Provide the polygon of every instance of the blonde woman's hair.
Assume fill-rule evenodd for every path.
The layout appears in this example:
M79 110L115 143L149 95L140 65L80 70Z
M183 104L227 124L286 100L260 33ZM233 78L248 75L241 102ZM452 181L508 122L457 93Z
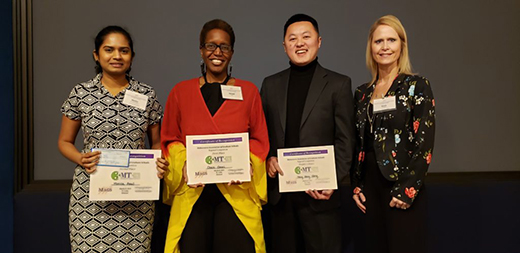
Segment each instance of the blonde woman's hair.
M381 25L385 25L389 26L394 29L397 33L401 42L401 50L400 57L398 60L398 73L413 74L409 56L408 46L408 42L406 32L402 24L398 18L392 15L387 15L380 18L371 26L368 38L366 50L366 64L371 73L372 79L369 85L373 84L376 80L378 76L378 66L377 62L373 59L372 54L372 48L371 46L375 30Z

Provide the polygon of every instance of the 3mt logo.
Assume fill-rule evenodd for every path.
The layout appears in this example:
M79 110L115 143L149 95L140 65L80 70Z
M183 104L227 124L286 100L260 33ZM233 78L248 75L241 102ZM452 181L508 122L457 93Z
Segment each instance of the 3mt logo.
M205 162L208 164L212 164L213 161L211 156L207 156L205 159Z
M111 178L116 181L119 179L119 175L117 171L115 171L111 173Z
M213 163L228 163L232 162L232 156L208 156L205 158L205 162L209 165Z
M294 170L296 174L300 174L301 172L301 170L299 166L297 166Z
M131 180L140 179L140 173L130 172L119 172L115 171L111 173L111 177L114 181L121 180Z

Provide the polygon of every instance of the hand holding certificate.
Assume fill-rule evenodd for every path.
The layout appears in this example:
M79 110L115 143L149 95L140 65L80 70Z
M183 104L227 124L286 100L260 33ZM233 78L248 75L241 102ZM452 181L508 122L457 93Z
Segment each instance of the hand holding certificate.
M186 136L187 163L186 165L187 185L220 183L227 183L236 181L247 182L251 180L250 175L249 152L249 137L248 133L239 133L235 134L199 135Z
M311 190L316 190L337 189L336 169L335 168L334 150L333 146L315 146L313 147L294 148L282 149L278 149L278 162L284 174L279 174L279 188L280 192L294 192ZM312 192L307 194L312 196Z
M157 177L156 160L161 157L161 150L124 150L102 149L93 149L93 151L101 151L100 159L96 170L90 176L90 184L89 199L92 201L102 200L106 201L125 200L159 200L159 178Z

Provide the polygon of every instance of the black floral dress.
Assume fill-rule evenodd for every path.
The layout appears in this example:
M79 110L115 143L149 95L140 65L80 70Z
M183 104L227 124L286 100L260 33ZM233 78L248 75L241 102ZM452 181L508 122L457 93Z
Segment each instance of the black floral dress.
M88 152L93 148L124 149L145 149L145 137L148 126L160 123L163 113L163 109L157 100L155 92L151 86L139 82L129 77L129 86L115 97L108 92L101 84L102 75L98 74L94 79L76 85L72 90L68 98L63 104L61 110L66 117L73 120L80 120L83 134L84 146L82 152ZM155 206L153 201L89 201L89 175L84 168L78 165L75 169L70 195L69 210L69 227L72 252L150 252L153 221ZM122 103L126 90L131 90L147 96L148 100L145 111Z
M367 111L375 85L365 84L358 87L355 92L357 140L356 149L357 158L352 167L351 178L354 187L364 188L364 169L363 164L365 152L366 128L372 126L374 138L373 146L378 166L384 177L388 180L394 182L390 195L411 204L419 192L431 161L434 143L435 125L435 102L429 81L423 77L412 75L400 74L393 82L385 97L396 96L396 110L372 114L372 118L368 121Z

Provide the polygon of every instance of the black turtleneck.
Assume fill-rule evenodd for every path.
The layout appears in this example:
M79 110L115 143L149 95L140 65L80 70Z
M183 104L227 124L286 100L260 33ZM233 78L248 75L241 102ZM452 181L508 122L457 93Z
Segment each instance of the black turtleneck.
M216 115L215 114L224 102L225 100L222 95L221 89L221 85L226 85L230 78L229 74L222 83L217 82L209 83L208 82L206 77L206 73L203 73L203 75L205 83L200 89L205 102L209 111L212 116Z
M287 109L286 118L285 141L285 148L300 147L300 128L303 110L309 89L317 64L317 57L314 61L304 66L297 66L290 62L290 74L287 95Z
M205 102L209 111L212 116L217 112L220 107L224 102L224 99L222 98L221 85L220 83L205 83L200 89Z

